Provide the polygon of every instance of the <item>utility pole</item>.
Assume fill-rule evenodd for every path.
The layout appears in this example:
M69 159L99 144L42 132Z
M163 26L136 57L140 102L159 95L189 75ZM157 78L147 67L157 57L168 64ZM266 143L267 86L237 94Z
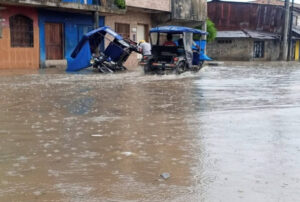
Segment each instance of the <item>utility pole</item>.
M289 61L292 60L292 54L293 56L292 51L292 34L293 20L293 16L294 4L294 0L292 0L292 4L290 12L290 21L289 28L288 43L288 59Z
M289 0L285 0L285 10L284 27L283 33L282 50L282 56L281 60L285 61L287 60L288 48L288 37L289 21L290 14L289 9Z

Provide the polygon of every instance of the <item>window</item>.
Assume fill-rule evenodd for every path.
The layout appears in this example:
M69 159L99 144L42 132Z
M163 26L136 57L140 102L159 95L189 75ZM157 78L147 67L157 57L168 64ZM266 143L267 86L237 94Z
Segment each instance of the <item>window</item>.
M222 44L231 44L232 42L232 40L218 40L217 43Z
M122 37L130 39L130 24L117 23L116 22L115 27L116 32L120 34L121 36L122 34Z
M159 33L159 44L157 45L163 46L165 43L166 42L168 41L167 36L169 34L165 33ZM179 39L183 39L183 34L171 34L172 39L170 40L177 44L178 44ZM181 45L180 43L179 46L183 46L183 41L181 40L181 42L180 41Z
M158 39L158 33L151 33L150 36L152 45L157 45Z
M101 5L101 1L99 0L92 0L92 4L95 5Z
M254 58L263 58L264 56L264 41L254 41Z
M10 26L11 46L14 47L33 47L33 20L25 16L21 15L17 15L10 17L9 22Z

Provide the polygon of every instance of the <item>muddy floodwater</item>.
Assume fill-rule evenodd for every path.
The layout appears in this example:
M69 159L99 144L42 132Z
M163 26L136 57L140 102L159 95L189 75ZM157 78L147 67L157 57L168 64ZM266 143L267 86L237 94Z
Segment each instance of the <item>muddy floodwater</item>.
M233 202L238 201L261 202L294 202L300 200L300 66L284 65L283 67L259 66L246 67L230 66L208 67L196 74L186 73L182 75L145 76L141 71L136 71L112 75L100 75L88 70L75 74L68 74L59 70L51 69L34 72L0 72L0 202L44 202L145 201L178 201ZM167 174L165 179L159 175L163 173Z

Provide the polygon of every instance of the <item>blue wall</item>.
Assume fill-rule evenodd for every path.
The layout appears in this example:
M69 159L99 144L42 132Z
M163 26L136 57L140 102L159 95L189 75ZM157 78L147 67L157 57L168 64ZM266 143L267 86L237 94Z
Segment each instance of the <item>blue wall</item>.
M89 15L73 13L61 12L45 10L40 9L39 12L39 21L40 43L40 63L41 67L44 67L46 58L45 35L45 23L62 23L64 26L64 54L65 58L69 57L76 46L82 35L89 30L93 29L94 22L93 21L93 15L91 14ZM100 16L99 19L99 27L104 26L104 17Z
M78 3L84 4L84 0L62 0L63 2L67 2ZM94 0L94 2L93 4L93 0L87 0L87 4L93 5L92 4L100 5L100 1L96 1Z

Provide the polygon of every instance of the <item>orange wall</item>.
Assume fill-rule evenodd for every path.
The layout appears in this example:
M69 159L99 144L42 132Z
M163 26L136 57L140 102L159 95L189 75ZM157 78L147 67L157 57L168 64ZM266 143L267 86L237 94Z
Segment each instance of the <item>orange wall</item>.
M1 12L1 17L4 18L2 38L0 38L0 69L39 69L39 35L38 18L38 14L36 10L32 8L20 7L6 7L6 9ZM11 47L10 36L9 21L9 17L17 14L21 14L30 18L33 20L34 34L34 47L24 48L15 48Z

